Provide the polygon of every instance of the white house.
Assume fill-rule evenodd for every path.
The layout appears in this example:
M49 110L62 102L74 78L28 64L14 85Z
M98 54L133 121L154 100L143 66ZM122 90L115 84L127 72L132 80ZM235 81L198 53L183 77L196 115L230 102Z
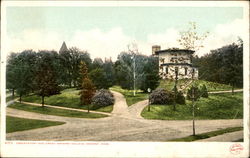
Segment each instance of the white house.
M154 46L152 46L152 55L158 57L159 61L159 74L162 79L175 79L177 76L177 79L192 79L192 75L194 79L198 79L198 69L192 66L192 56L194 52L195 51L184 49L179 49L175 48L171 49L161 50L161 47L157 45Z

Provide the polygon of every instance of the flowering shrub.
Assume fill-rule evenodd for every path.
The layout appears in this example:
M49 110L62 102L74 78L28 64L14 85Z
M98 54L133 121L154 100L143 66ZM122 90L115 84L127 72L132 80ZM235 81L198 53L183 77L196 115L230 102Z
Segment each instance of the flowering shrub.
M114 99L113 95L110 91L105 89L100 89L102 90L97 91L93 97L92 100L93 108L95 109L106 106L114 104Z
M150 94L149 99L150 103L153 104L169 104L173 103L174 99L174 93L170 91L168 91L162 88L159 88L155 90Z

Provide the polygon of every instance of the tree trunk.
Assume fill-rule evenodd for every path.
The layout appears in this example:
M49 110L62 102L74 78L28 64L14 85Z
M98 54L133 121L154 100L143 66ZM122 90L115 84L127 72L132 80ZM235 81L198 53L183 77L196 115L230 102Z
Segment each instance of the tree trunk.
M14 98L15 92L14 87L12 90L12 98Z
M89 112L89 103L88 105L88 114Z
M42 96L42 106L44 106L44 96Z
M22 95L20 93L19 97L19 101L21 104L22 99L21 101Z
M232 95L234 95L234 84L232 84Z

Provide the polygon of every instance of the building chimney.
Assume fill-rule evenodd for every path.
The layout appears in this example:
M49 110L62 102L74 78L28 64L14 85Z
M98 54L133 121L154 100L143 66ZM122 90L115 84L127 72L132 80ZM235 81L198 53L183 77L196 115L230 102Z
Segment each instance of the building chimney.
M155 53L156 51L160 51L161 50L161 46L157 45L153 45L152 48L152 55L157 55Z

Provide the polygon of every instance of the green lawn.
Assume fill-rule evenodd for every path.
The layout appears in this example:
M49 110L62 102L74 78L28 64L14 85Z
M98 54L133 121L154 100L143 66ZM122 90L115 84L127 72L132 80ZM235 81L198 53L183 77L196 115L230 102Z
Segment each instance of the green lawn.
M107 115L93 113L81 112L77 111L67 110L52 108L47 107L37 106L28 105L20 103L15 103L8 106L8 107L17 109L26 111L39 113L48 115L52 115L68 117L86 118L98 118L107 117Z
M41 120L31 119L21 118L9 116L7 116L6 119L6 133L10 133L12 132L28 130L37 128L41 128L46 127L60 125L64 124L66 122L49 121Z
M14 96L14 98L12 96L8 96L7 98L6 96L6 102L8 102L12 100L18 98L18 96Z
M195 84L201 85L205 84L209 92L210 91L218 91L227 90L231 90L232 87L228 85L216 83L215 82L211 82L202 80L195 80ZM174 87L174 81L170 80L161 80L160 83L159 88L164 88L168 90L172 90ZM182 86L186 87L187 86L184 85L188 85L187 88L188 87L192 85L187 83L190 83L190 80L178 80L178 88L180 88Z
M67 107L71 108L82 109L86 110L88 108L86 104L85 106L80 105L80 96L79 94L80 90L76 90L76 88L70 88L62 91L61 90L61 94L54 95L49 97L45 97L45 104L56 106ZM22 98L23 101L31 102L36 103L41 103L41 97L36 95L30 95ZM113 108L113 104L109 106L100 108L101 109L96 109L96 111L108 112L112 112ZM92 110L92 105L90 105L90 109Z
M237 131L243 130L243 127L230 127L232 128L227 128L215 131L203 133L202 134L198 134L194 136L193 135L191 136L186 137L182 138L179 138L171 140L169 141L174 141L189 142L198 140L203 139L205 139L219 135L226 134L224 133L229 133ZM241 140L242 139L238 140L241 141ZM243 142L243 139L242 140Z
M127 90L123 89L119 86L114 86L109 89L115 91L119 92L124 95L125 98L128 105L129 106L134 104L138 102L143 100L148 99L148 95L147 93L143 93L143 92L139 90L137 91L135 97L133 94L133 90Z
M209 98L202 98L198 101L196 103L196 107L195 111L196 119L235 119L233 118L242 119L243 117L243 93L241 92L239 93L235 93L233 96L231 93L217 94L211 94L210 93ZM173 105L150 105L151 109L150 113L149 111L148 113L148 106L144 108L141 114L144 118L149 119L173 120L188 120L192 119L192 106L191 101L186 101L186 105L178 105L177 103L177 111L173 111Z

